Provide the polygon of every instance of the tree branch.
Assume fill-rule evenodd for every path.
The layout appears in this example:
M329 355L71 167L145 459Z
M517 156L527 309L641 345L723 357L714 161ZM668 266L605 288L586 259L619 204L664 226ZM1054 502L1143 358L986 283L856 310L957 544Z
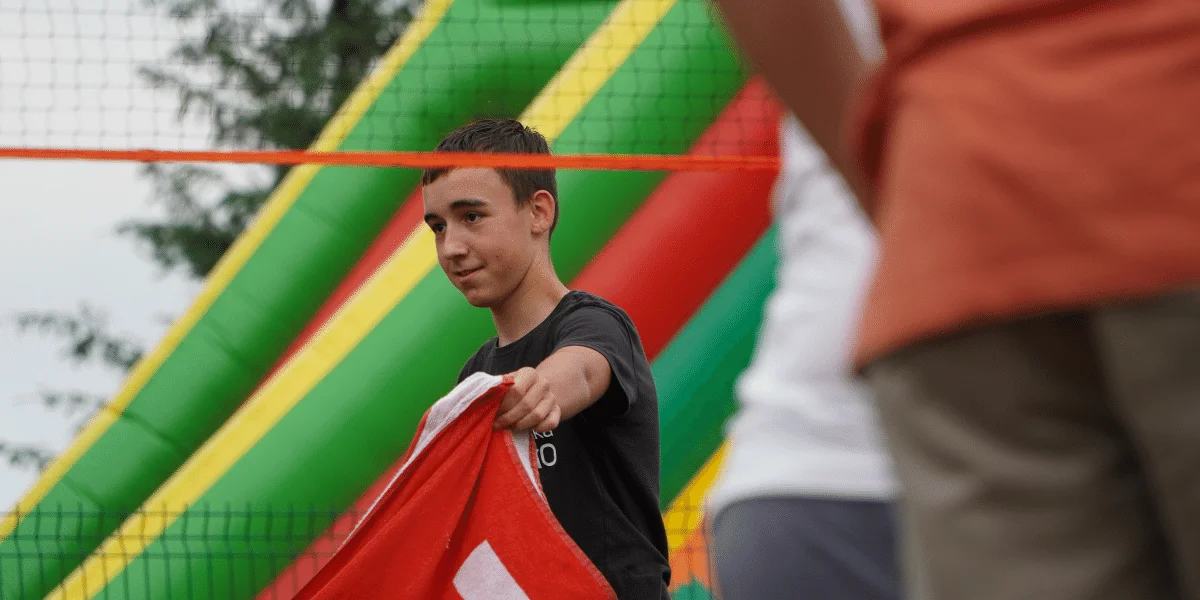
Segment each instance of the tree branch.
M14 320L19 332L31 331L61 338L65 341L65 356L79 364L93 359L102 364L119 368L127 372L143 355L144 349L137 341L113 334L108 330L107 315L83 302L77 314L52 311L29 311L16 314Z
M30 470L41 471L46 468L56 454L46 447L29 444L17 444L0 440L0 460L6 460L10 466L22 470Z

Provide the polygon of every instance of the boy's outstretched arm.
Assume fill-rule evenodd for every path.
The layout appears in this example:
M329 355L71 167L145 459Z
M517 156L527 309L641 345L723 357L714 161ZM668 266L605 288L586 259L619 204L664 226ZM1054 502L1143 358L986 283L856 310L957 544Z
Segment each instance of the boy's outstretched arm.
M843 134L848 112L872 68L860 53L837 0L715 0L739 46L784 103L796 116L826 153L862 202L868 200L870 191Z
M513 374L516 381L503 400L496 423L498 429L549 431L557 427L560 421L574 416L598 400L608 388L612 377L610 365L605 357L595 350L581 346L568 346L559 349L540 363L537 368L524 367Z

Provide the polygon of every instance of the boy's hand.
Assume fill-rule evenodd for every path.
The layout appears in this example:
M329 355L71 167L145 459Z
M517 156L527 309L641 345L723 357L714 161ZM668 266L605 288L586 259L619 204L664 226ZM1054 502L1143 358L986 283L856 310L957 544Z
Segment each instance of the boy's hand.
M515 380L502 401L495 427L499 429L527 430L531 429L538 432L546 432L555 429L560 422L561 410L547 383L534 368L525 367L511 374Z

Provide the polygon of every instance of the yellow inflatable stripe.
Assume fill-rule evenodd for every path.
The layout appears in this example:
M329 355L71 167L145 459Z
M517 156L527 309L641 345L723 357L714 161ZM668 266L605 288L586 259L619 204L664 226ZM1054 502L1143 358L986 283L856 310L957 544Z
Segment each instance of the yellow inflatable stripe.
M687 542L690 537L703 520L703 501L718 474L727 446L723 443L677 497L664 515L664 524L667 531L669 551L672 555Z
M253 223L237 240L212 270L191 306L168 330L158 345L135 365L124 385L76 437L67 449L54 460L9 516L0 521L0 542L18 525L18 516L33 510L74 464L110 427L221 294L290 208L319 170L320 166L307 164L293 168L267 199ZM434 29L454 0L428 0L422 13L388 51L372 74L362 81L309 148L315 151L335 151L389 83Z
M431 230L420 226L348 301L294 358L290 360L142 506L144 510L133 516L47 598L79 600L94 597L173 522L180 513L196 501L248 451L370 332L421 279L428 275L437 264ZM552 142L622 63L612 61L613 56L627 57L676 0L623 0L567 64L579 75L559 73L520 118L523 122L537 124L544 135ZM533 111L537 105L552 111L574 106L572 115L542 115ZM580 55L597 57L597 63L577 60ZM649 24L644 21L649 14L655 17ZM656 7L648 13L641 5ZM628 27L632 32L610 31ZM581 90L588 90L588 96L580 98ZM555 101L557 96L571 97Z
M677 0L626 0L616 6L604 23L572 57L531 103L519 120L537 130L549 139L557 138L583 107L608 80L618 67L625 62L636 48L675 4Z

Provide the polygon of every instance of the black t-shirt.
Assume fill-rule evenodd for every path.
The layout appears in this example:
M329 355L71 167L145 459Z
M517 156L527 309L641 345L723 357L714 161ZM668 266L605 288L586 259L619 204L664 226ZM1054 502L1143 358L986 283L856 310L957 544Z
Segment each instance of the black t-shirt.
M667 600L670 573L666 535L659 509L660 453L658 401L650 368L634 325L625 312L605 300L581 291L570 291L544 321L519 340L500 348L496 337L488 341L465 363L458 381L478 371L499 375L538 365L561 347L583 346L601 353L608 361L613 375L609 388L597 402L544 435L535 433L540 480L551 510L565 530L612 585L620 600Z

